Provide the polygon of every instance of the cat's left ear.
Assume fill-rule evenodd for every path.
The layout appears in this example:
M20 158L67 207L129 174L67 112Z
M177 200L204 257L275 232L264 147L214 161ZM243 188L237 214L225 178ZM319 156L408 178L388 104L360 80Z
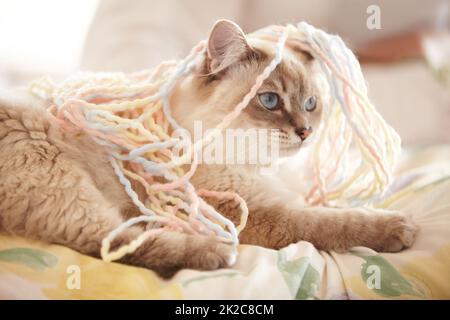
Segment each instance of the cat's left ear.
M253 51L247 42L245 35L241 28L234 22L227 20L219 20L214 25L209 36L207 48L207 55L209 62L209 72L216 73L227 68L234 63L239 61L243 57Z

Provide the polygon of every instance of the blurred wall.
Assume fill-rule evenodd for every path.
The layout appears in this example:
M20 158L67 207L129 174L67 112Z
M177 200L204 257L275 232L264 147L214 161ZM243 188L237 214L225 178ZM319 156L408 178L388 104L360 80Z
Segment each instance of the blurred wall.
M0 0L0 84L8 85L22 84L34 76L44 73L48 73L56 76L63 75L78 69L85 36L87 32L98 2L97 0Z

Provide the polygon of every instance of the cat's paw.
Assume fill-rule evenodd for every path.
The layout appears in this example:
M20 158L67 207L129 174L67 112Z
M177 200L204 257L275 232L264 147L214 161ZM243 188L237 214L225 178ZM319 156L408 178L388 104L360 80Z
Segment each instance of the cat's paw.
M205 243L205 244L201 246L187 258L187 267L200 270L215 270L221 268L232 266L236 261L237 257L237 253L236 249L232 245L221 242L214 239L211 239L209 243Z
M382 252L397 252L412 246L419 230L418 226L415 224L411 218L400 213L395 213L389 216L385 222L384 234L379 245L378 250Z
M233 265L236 261L237 255L237 251L235 246L221 242L215 237L211 237L200 235L191 235L181 234L177 232L166 232L149 239L132 254L126 256L120 260L120 262L148 268L156 272L163 278L171 278L179 271L183 269L208 270L215 270Z

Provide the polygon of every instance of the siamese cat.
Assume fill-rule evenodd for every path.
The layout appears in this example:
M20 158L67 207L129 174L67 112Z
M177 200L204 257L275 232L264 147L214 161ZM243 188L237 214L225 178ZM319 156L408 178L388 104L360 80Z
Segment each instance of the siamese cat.
M98 257L103 238L126 219L140 214L129 198L107 159L107 155L88 136L63 131L49 118L47 102L21 93L0 99L0 232L36 239L69 247L82 253ZM235 191L246 200L249 210L247 226L240 235L240 242L278 249L301 240L310 241L317 249L343 252L355 246L366 246L378 251L395 252L411 246L418 229L411 219L401 213L369 208L344 208L310 207L297 203L298 194L281 188L249 165L203 165L199 166L192 180L194 187L219 191ZM180 125L192 131L194 121L200 120L206 128L212 128L223 119L249 90L256 78L273 58L274 52L260 42L251 41L233 21L221 20L215 24L210 33L204 58L195 68L193 72L178 82L170 98L171 112ZM323 102L315 79L318 73L317 62L309 53L292 46L286 46L283 59L238 118L231 124L231 128L276 128L281 156L288 157L303 151L317 138L317 129L322 122ZM214 238L168 231L150 238L133 253L123 257L120 262L152 269L166 278L183 268L209 270L230 266L236 260L231 246ZM239 222L240 208L234 203L216 201L213 206L235 223ZM123 232L113 244L113 248L127 243L143 232L143 226L134 226Z

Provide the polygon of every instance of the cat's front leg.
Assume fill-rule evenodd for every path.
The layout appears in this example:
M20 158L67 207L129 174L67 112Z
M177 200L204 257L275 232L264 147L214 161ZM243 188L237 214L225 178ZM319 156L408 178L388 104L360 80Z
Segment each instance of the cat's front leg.
M323 250L332 250L340 252L346 251L355 246L365 246L381 252L396 252L409 247L413 244L418 228L410 218L398 212L376 209L354 208L345 209L327 208L306 208L296 210L273 206L262 208L253 208L249 218L248 226L241 235L241 242L255 244L277 249L302 240L309 241L317 248Z

